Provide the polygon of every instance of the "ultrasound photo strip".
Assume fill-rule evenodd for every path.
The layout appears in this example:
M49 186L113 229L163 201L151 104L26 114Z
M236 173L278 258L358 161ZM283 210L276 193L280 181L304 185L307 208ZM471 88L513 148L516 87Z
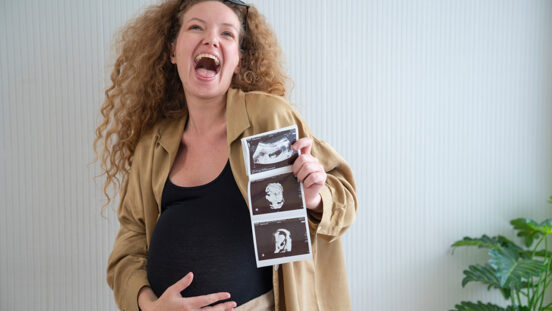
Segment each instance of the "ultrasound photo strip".
M297 125L287 127L243 138L241 139L246 172L249 177L248 188L248 199L257 267L283 263L300 260L307 260L312 258L310 237L304 195L303 186L292 173L292 166L300 153L290 148L298 139L298 132Z

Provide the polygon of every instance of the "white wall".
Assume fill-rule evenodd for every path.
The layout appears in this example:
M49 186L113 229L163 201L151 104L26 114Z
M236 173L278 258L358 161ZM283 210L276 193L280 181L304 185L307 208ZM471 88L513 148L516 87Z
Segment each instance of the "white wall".
M451 256L448 245L466 235L505 234L512 237L507 221L520 216L543 218L552 214L546 200L552 193L552 0L456 0L354 0L330 1L254 0L272 24L285 51L295 87L291 98L318 136L330 142L347 159L355 171L360 205L356 223L344 237L349 280L354 310L447 310L462 299L500 301L498 295L487 293L483 287L471 285L461 290L462 270L476 258L485 259L483 254L461 249ZM99 167L86 165L94 159L91 147L109 72L109 44L115 30L146 3L140 0L112 1L29 0L13 1L1 0L0 9L0 310L116 310L111 293L105 282L106 263L118 225L112 212L106 221L98 214L102 202L101 179L94 185L93 178Z

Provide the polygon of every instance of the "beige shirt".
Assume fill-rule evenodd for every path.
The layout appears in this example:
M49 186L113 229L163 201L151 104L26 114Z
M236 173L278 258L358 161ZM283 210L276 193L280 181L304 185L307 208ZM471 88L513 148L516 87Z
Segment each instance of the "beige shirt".
M319 160L327 173L327 180L321 191L323 210L322 217L317 217L309 213L309 225L312 244L313 260L293 262L273 267L273 282L274 304L276 310L351 310L344 259L340 237L354 221L357 205L354 180L350 167L329 145L313 136L304 120L283 98L262 92L245 92L230 88L227 94L226 118L230 165L237 184L246 202L248 178L244 164L240 138L296 124L299 131L299 137L312 137L313 143L311 154ZM164 119L143 134L135 149L133 160L127 182L122 191L120 204L117 212L120 224L113 250L108 259L107 282L114 292L115 301L122 311L138 311L137 296L140 287L149 286L146 270L147 254L152 234L161 211L161 197L164 185L177 154L187 115L177 120Z

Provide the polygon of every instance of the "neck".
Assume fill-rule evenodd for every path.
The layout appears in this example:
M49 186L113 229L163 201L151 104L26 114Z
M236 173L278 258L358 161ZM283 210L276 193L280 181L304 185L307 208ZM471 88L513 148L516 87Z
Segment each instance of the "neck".
M219 128L219 125L225 124L226 118L225 114L226 112L226 93L219 97L207 99L186 96L187 105L189 117L186 130L199 135L205 134Z

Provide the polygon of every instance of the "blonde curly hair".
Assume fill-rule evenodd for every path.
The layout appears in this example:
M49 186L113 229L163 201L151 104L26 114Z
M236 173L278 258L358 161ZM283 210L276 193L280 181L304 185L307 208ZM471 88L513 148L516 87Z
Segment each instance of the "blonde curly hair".
M199 2L212 0L169 0L147 8L144 13L130 21L118 32L115 43L117 57L111 73L111 86L105 90L105 100L100 111L104 121L96 128L96 137L93 144L96 160L101 159L102 174L95 177L106 176L103 192L108 201L102 207L102 211L113 200L108 192L110 185L114 187L115 193L119 193L128 181L128 176L135 148L142 134L162 119L170 118L175 119L182 117L186 110L186 102L183 88L175 65L170 62L171 49L180 29L182 16L190 7ZM283 70L282 54L275 35L264 18L253 5L250 5L247 21L247 31L240 30L240 61L239 72L233 76L230 87L248 91L262 91L286 97L286 85L289 80ZM223 3L234 10L243 24L244 7L225 2ZM98 143L103 149L98 153Z

